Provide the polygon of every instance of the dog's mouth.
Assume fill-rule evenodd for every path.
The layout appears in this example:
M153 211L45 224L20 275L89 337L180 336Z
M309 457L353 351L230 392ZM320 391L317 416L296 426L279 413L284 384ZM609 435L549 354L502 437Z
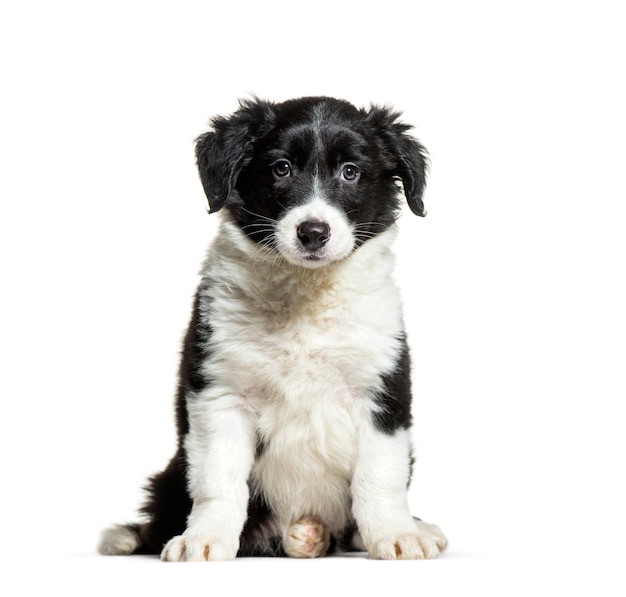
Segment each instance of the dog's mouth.
M328 260L328 256L325 250L321 249L322 250L310 251L306 251L302 252L302 259L309 261L316 262L321 261Z
M281 246L277 247L279 253L285 260L293 264L307 268L320 268L345 259L351 252L351 248L335 246L333 243L328 243L328 245L317 249L307 249L293 239L292 242Z
M312 267L324 266L334 260L327 250L324 248L316 250L308 250L301 247L293 247L291 251L281 252L286 259L294 264Z

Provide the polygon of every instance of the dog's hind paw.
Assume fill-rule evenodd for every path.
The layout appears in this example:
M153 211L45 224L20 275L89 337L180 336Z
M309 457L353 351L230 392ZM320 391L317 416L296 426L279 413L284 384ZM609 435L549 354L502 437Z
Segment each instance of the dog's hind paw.
M161 554L161 560L168 562L191 562L232 560L236 557L238 546L228 546L220 541L209 540L193 535L182 535L173 538L166 544Z
M291 524L283 541L283 546L285 551L288 556L298 558L313 558L325 555L330 545L330 533L327 527L315 517L305 517Z

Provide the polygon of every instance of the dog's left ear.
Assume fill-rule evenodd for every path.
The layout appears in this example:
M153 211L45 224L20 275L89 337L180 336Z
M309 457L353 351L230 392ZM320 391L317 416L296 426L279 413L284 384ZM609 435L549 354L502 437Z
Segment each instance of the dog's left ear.
M366 114L366 119L375 130L382 141L384 158L389 161L391 168L395 175L402 180L405 196L412 213L422 217L427 216L422 199L426 184L426 176L428 168L428 159L426 150L422 144L407 133L411 127L399 121L399 114L389 109L373 106Z
M216 117L211 120L213 130L199 136L196 141L196 160L202 184L209 203L209 213L216 212L229 202L236 202L238 198L236 187L237 180L241 172L250 161L253 154L254 143L271 129L274 119L273 103L255 99L240 101L239 109L229 117Z

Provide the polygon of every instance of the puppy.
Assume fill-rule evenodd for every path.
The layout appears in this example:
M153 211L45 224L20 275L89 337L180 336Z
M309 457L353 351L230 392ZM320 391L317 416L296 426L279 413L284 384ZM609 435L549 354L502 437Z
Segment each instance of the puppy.
M337 550L361 550L378 559L434 559L448 543L439 528L412 517L406 502L412 467L410 362L398 290L393 279L394 260L391 249L401 204L400 180L411 212L424 217L425 150L388 108L358 109L339 99L312 97L274 103L258 100L244 101L231 117L214 117L211 130L197 139L196 158L210 213L221 212L220 228L204 263L183 348L176 405L178 449L166 469L149 480L143 523L112 527L102 535L101 554L159 553L164 561L228 560L240 556L318 557Z

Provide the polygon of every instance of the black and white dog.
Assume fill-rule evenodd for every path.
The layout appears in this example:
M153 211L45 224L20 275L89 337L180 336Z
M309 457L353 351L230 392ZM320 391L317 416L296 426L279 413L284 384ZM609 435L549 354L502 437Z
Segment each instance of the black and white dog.
M422 200L426 166L425 151L391 109L375 107L363 111L342 100L316 97L274 103L254 99L243 102L233 116L213 118L211 130L197 139L196 159L211 213L221 211L221 225L204 264L182 355L177 403L178 450L166 469L149 480L144 523L112 527L102 535L101 554L159 553L165 561L227 560L240 555L321 556L334 550L362 550L374 559L434 559L448 543L438 528L412 517L406 501L412 466L410 364L399 293L393 279L394 258L391 251L400 205L400 180L411 211L425 216Z

